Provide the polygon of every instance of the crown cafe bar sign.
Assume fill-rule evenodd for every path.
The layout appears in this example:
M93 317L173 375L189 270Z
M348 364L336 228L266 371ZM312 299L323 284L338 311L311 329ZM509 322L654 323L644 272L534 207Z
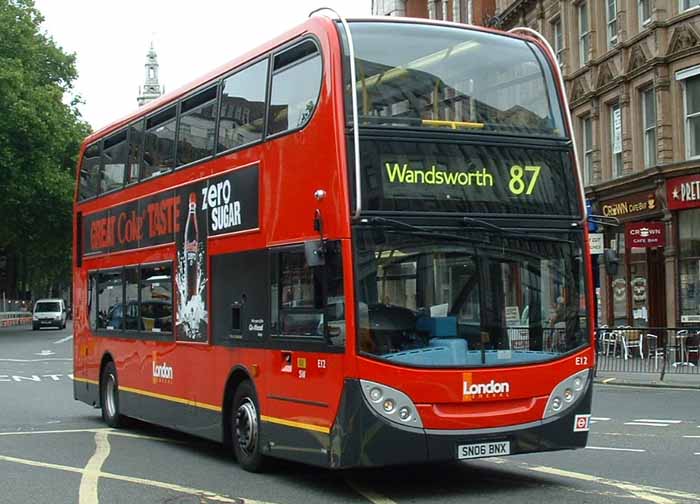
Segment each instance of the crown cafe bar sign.
M609 217L619 217L617 218L632 217L653 212L658 211L658 204L654 192L635 193L634 194L620 198L602 201L600 205L601 210L604 216Z
M679 210L696 207L700 207L700 174L696 174L687 176L672 178L667 181L668 203L669 210Z

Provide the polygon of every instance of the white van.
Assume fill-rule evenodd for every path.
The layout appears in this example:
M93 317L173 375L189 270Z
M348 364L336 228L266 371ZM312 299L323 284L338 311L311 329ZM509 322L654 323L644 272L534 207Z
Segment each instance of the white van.
M38 299L34 306L32 321L32 326L33 330L37 330L41 327L55 327L63 330L66 326L67 313L65 304L62 299Z

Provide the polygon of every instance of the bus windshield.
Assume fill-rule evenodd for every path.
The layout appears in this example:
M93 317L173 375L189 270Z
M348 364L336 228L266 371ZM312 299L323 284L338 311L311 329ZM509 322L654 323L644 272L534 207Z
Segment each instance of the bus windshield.
M583 238L580 232L556 234L529 234L485 229L467 236L414 229L360 226L355 233L355 242L358 282L359 349L361 353L412 366L439 367L475 367L538 362L552 359L589 344L584 279Z
M418 24L378 22L352 22L350 26L355 50L358 120L360 125L420 128L448 128L467 131L558 137L564 137L563 120L549 66L540 51L531 43L507 36L453 27ZM348 101L350 97L350 86L346 86ZM352 111L349 100L346 110Z

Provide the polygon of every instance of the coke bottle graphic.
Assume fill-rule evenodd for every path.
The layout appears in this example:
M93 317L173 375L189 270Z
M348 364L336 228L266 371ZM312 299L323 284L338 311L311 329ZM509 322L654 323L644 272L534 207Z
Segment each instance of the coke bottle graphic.
M187 283L187 295L186 299L190 300L194 295L198 294L199 288L199 265L198 261L199 241L198 227L196 211L197 205L195 193L190 193L189 200L189 208L184 233L185 272L185 276Z

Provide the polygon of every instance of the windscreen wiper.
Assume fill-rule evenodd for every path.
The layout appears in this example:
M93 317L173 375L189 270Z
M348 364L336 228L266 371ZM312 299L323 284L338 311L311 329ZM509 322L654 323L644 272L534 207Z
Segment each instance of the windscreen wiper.
M527 232L509 230L484 220L472 217L464 216L462 221L466 224L474 224L482 228L498 232L499 234L509 236L514 238L518 238L530 240L536 240L560 243L573 244L575 243L571 240L543 235L534 234Z
M402 231L415 236L422 236L441 239L446 239L474 244L491 245L489 241L475 238L471 238L455 234L441 232L425 227L413 225L398 220L381 217L373 217L368 219L362 219L362 223L385 225L395 230Z

